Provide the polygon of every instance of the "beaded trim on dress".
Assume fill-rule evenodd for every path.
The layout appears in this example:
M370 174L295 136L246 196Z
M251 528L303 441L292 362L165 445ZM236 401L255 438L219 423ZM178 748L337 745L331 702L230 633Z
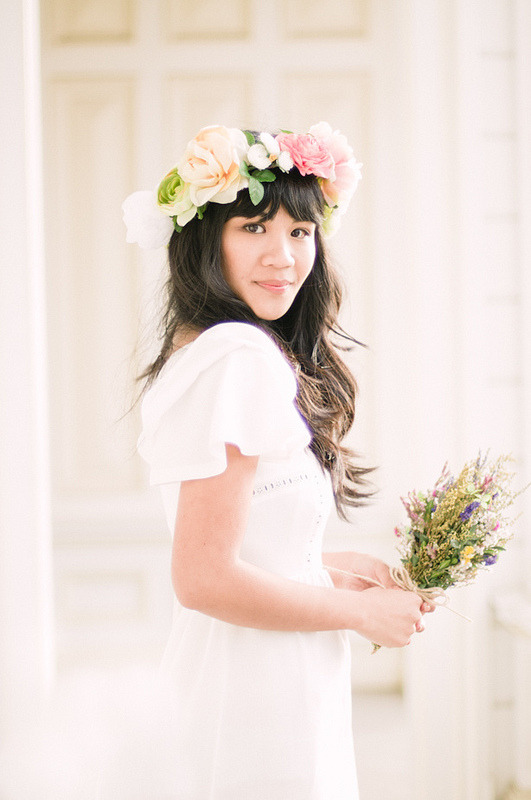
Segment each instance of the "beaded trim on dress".
M310 476L306 473L301 473L299 474L285 477L256 487L253 491L253 497L268 494L300 483L305 480L309 480Z

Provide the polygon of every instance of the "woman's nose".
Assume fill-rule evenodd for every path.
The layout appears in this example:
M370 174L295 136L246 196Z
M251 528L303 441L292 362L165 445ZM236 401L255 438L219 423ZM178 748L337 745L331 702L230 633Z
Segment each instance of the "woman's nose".
M264 265L268 266L285 267L295 265L295 260L292 251L290 237L279 236L271 239L267 242L262 259Z

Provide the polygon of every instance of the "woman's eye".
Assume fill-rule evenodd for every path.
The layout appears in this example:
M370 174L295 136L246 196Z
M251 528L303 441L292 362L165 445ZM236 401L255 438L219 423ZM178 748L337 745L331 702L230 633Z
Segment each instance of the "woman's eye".
M297 228L292 231L292 237L297 238L303 238L307 237L311 235L311 231L307 229L303 228Z
M249 223L244 226L245 230L246 230L251 233L259 233L263 231L263 227L261 224L257 223Z

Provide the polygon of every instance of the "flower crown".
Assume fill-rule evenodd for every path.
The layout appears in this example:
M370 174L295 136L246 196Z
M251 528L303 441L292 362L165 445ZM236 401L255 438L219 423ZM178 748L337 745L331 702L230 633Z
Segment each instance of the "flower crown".
M316 175L324 200L323 232L330 234L336 230L339 216L344 213L361 177L361 164L357 163L345 136L337 131L333 131L328 123L322 122L311 127L308 133L300 134L284 131L276 135L264 132L256 138L252 132L221 126L204 127L188 144L181 160L164 178L156 191L138 191L129 196L123 204L124 220L127 227L127 242L138 242L141 248L154 249L168 244L174 230L180 232L185 225L196 216L201 219L209 203L232 203L241 189L248 189L251 201L255 205L259 204L264 194L263 183L276 181L275 169L285 173L295 168L302 175Z

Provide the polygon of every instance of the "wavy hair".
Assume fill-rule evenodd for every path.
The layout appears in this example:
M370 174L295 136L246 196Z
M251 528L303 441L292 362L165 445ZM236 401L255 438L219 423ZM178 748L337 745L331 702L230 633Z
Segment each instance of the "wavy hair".
M162 346L159 355L138 378L144 382L143 392L151 384L174 349L176 338L191 331L200 332L220 322L237 321L250 323L261 328L273 338L294 368L298 381L297 406L312 432L311 449L320 463L331 475L336 505L339 515L346 520L347 506L358 506L373 493L368 490L366 476L370 469L355 464L354 453L342 445L342 441L354 422L357 388L355 380L338 353L338 349L349 349L346 345L333 345L330 337L334 335L351 344L360 344L340 328L337 320L342 298L342 289L322 239L323 199L317 180L313 175L301 176L297 170L286 173L276 172L276 181L263 184L265 192L259 205L253 206L248 191L240 191L235 201L229 204L210 203L203 219L193 218L179 233L174 232L169 244L169 277L165 286L166 302L161 329ZM221 235L225 222L236 215L265 221L274 217L281 205L294 220L315 222L316 257L311 273L302 286L288 312L278 320L261 320L233 291L222 274Z

